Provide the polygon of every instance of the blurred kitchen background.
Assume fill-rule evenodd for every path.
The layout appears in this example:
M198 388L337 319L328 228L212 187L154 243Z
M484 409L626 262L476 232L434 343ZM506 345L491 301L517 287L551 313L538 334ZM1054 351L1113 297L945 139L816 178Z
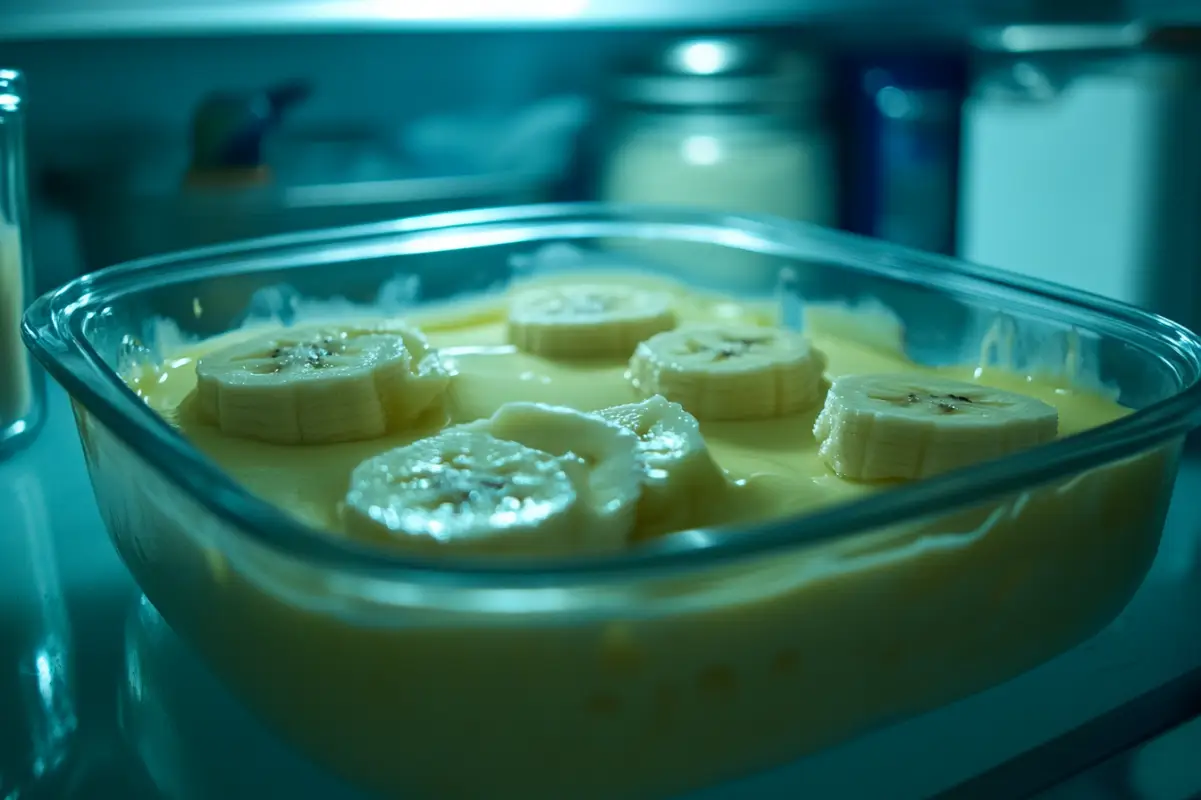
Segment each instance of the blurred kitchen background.
M1147 306L1194 326L1201 316L1201 4L1179 0L349 0L0 0L0 63L26 71L34 255L40 291L87 271L131 258L200 244L456 208L552 200L602 199L691 204L812 221L1054 280Z

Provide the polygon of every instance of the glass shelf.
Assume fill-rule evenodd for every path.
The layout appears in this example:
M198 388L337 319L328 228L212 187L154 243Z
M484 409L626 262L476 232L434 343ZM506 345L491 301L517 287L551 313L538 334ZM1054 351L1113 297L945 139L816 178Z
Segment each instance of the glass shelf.
M880 25L881 16L904 25L955 27L985 18L1009 17L1026 12L1040 0L977 0L948 7L944 0L438 0L179 0L38 0L0 0L0 40L21 40L251 34L361 32L397 30L470 30L516 28L721 28L829 21Z

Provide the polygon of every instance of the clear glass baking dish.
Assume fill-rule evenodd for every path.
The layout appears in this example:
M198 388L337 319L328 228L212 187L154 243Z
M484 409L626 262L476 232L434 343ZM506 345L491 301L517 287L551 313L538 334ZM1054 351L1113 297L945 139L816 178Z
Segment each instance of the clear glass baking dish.
M1004 681L1096 633L1126 605L1154 558L1184 436L1200 420L1201 339L1173 322L1100 298L802 224L660 208L560 205L460 212L223 246L124 264L78 279L33 303L22 331L34 355L70 394L96 496L112 540L151 602L243 701L287 740L364 788L417 797L661 797L783 762ZM1028 374L1047 370L1108 391L1134 412L1110 424L1018 454L797 517L747 528L688 531L619 557L553 562L488 564L409 558L350 544L304 524L243 490L130 391L120 376L132 363L164 357L175 343L234 330L260 305L285 321L310 302L396 307L498 289L550 247L583 262L696 264L682 278L711 288L765 286L784 323L803 325L808 302L884 305L901 323L906 354L918 363L997 361ZM858 336L874 326L849 324L845 335Z

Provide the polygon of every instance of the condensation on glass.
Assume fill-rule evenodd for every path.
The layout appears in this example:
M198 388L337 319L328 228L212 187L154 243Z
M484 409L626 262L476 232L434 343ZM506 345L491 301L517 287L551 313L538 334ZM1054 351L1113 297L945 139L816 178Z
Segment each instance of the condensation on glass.
M41 420L43 387L42 380L20 339L20 324L22 313L33 292L33 274L28 242L28 206L23 116L24 86L21 72L0 68L0 456L9 453L35 433Z

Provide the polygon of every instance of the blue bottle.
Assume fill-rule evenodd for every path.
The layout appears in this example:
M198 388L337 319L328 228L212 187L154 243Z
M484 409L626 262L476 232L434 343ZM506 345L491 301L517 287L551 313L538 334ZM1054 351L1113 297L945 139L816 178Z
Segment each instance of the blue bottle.
M960 121L960 108L966 88L966 59L956 54L936 55L904 55L864 59L849 63L846 98L850 148L847 163L850 180L844 223L850 231L927 251L953 254L955 242Z

